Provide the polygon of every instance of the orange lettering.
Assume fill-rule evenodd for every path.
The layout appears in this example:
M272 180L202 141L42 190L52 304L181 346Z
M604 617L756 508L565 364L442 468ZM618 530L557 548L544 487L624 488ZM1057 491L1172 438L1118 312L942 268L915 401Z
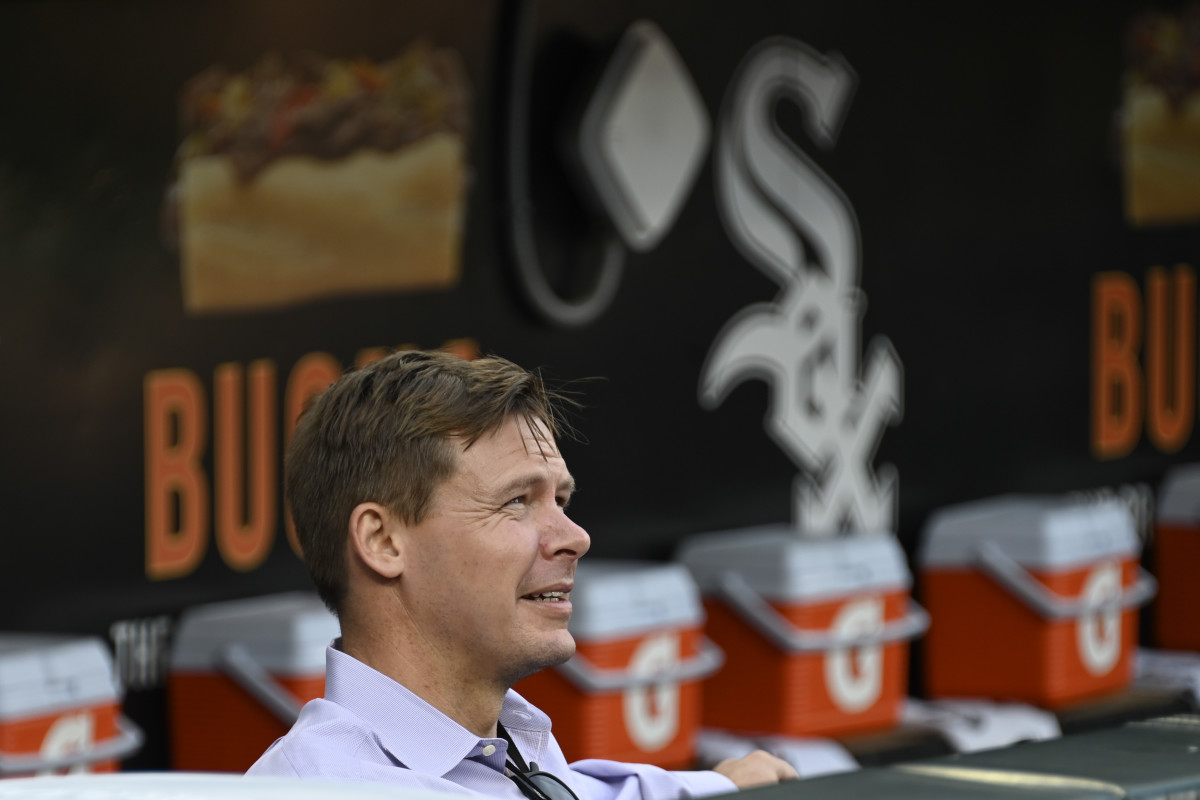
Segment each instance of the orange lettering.
M247 571L258 568L270 554L276 538L280 491L279 473L277 368L275 362L263 358L244 367L234 362L220 364L214 372L213 486L211 490L204 462L208 434L206 393L195 373L185 369L167 369L150 372L144 377L145 453L146 576L156 580L185 577L199 565L206 551L211 516L215 521L215 539L223 561L234 570ZM342 376L342 365L330 354L315 351L302 357L290 372L283 400L283 435L285 447L292 439L298 419L311 398ZM466 338L447 341L442 348L466 359L479 357L478 343ZM387 348L363 348L355 358L357 368L386 356ZM302 554L291 515L285 507L285 525L290 546L297 555Z
M225 562L233 569L247 571L258 567L269 553L275 537L276 511L276 368L270 360L257 360L249 366L249 436L246 435L246 415L243 411L243 369L235 362L219 365L214 374L215 414L214 467L216 475L215 516L215 534L218 548Z
M390 354L390 349L383 347L362 348L356 355L355 360L355 367L360 369L370 364L380 360Z
M206 436L206 412L203 389L194 373L180 368L149 372L144 381L145 420L146 554L145 570L148 578L158 580L182 577L194 570L202 558L206 545L208 523L209 489L201 464ZM173 519L172 498L177 501L177 520Z
M1175 269L1173 277L1173 306L1169 302L1167 277L1163 268L1152 268L1147 274L1147 331L1146 335L1147 433L1158 449L1166 454L1179 450L1189 438L1193 426L1195 360L1195 275L1189 267L1181 265Z
M460 338L448 340L443 344L441 349L449 353L456 355L465 360L471 361L480 357L480 350L478 342L474 339L470 338Z
M1142 419L1141 397L1142 381L1137 355L1141 342L1141 302L1138 288L1130 276L1120 272L1098 273L1093 282L1092 377L1092 450L1098 457L1108 459L1120 457L1131 451L1137 442Z

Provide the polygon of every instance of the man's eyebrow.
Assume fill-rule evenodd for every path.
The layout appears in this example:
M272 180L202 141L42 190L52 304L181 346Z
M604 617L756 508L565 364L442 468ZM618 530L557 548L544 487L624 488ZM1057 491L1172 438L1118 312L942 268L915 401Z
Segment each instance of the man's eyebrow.
M497 490L497 494L507 498L535 486L549 483L547 476L539 472L534 472L518 476L503 485ZM569 475L557 483L556 492L574 493L576 489L576 483L573 476Z

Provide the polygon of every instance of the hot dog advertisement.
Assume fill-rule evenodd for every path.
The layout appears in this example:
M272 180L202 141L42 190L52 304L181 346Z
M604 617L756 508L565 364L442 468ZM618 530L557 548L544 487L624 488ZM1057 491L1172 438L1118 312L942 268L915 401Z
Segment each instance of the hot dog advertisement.
M469 91L456 53L419 43L381 64L364 59L331 59L308 53L289 66L277 55L266 55L241 74L214 66L191 79L182 91L180 116L185 135L176 161L177 178L168 197L177 228L185 306L194 313L277 307L323 295L451 288L457 283L466 179L465 143L469 122Z

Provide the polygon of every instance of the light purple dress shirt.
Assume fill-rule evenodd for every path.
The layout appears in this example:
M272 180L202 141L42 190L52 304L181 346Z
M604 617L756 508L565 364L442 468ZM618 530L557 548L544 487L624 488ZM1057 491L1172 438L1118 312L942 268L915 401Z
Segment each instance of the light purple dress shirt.
M455 793L525 800L518 787L505 773L507 743L501 738L479 738L396 682L332 646L326 652L326 697L308 702L290 732L275 742L246 774L384 783ZM728 778L711 771L678 772L647 765L592 759L568 764L551 731L551 721L546 715L510 689L499 718L527 762L536 762L540 770L551 772L567 783L581 800L667 800L733 792L737 788Z

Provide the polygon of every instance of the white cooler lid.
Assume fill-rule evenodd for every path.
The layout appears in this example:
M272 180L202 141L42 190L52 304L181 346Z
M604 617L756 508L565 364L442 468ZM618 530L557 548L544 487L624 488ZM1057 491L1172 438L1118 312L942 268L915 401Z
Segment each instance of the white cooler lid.
M242 645L260 666L277 675L299 676L323 674L325 670L325 648L340 635L340 623L314 592L292 592L216 603L193 607L182 614L174 638L171 657L172 670L211 671L215 669L217 653L225 646L234 643Z
M0 633L0 719L18 718L51 714L72 708L115 702L120 698L120 688L114 673L111 655L105 643L99 638L52 634Z
M909 590L911 577L902 548L894 536L886 533L862 533L826 538L805 538L787 525L770 525L700 534L684 539L674 557L689 568L702 592L709 593L715 589L721 572L732 571L738 573L748 585L764 598L785 602L808 601L846 596L872 591Z
M1166 472L1157 500L1156 519L1161 522L1174 523L1200 523L1200 464L1189 464L1172 468Z
M968 567L978 563L977 554L983 543L993 543L1012 560L1029 569L1057 570L1083 566L1102 559L1135 557L1141 552L1133 514L1121 500L1081 501L1062 496L1005 495L948 507L935 512L926 524L922 538L919 560L923 567Z
M580 639L601 639L635 635L643 632L665 628L682 628L699 626L704 620L704 612L696 585L687 569L681 564L640 561L585 559L579 562L571 595L573 611L568 630Z

